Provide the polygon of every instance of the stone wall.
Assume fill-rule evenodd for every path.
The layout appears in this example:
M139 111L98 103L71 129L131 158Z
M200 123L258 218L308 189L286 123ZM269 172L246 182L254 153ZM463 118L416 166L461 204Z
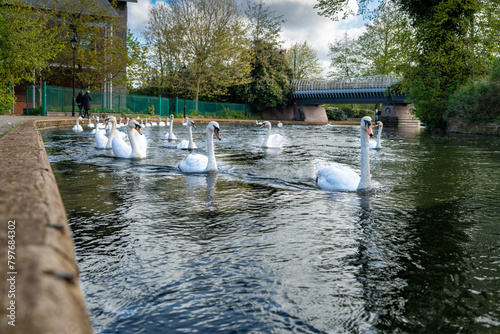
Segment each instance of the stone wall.
M0 333L11 334L44 333L69 333L74 334L93 333L82 294L79 285L79 273L75 257L72 239L64 207L36 122L28 121L7 133L0 141L0 217L0 271L2 279L0 283ZM68 124L73 124L75 120L67 120ZM45 121L46 126L51 121Z

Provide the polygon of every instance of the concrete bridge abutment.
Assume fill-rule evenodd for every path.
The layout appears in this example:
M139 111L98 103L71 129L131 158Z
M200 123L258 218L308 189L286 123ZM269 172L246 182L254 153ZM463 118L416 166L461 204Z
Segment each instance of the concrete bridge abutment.
M392 103L390 104L383 104L381 110L378 112L379 116L379 120L383 122L384 126L391 127L420 127L421 123L412 113L413 105L409 104L399 103Z
M269 120L296 121L303 121L307 123L328 123L328 118L324 106L316 104L310 105L299 105L297 98L293 103L293 104L278 108L270 108L263 111L262 115L264 119Z

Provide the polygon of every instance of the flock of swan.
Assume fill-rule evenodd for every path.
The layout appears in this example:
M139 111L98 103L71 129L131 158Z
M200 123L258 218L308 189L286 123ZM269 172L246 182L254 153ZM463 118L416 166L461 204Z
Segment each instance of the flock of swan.
M148 144L146 139L141 130L147 126L169 126L169 132L165 133L164 140L178 140L173 131L174 118L171 114L168 122L144 122L139 119L130 119L124 124L113 116L106 117L104 123L99 123L99 118L94 118L94 123L89 122L88 127L92 129L97 149L111 149L116 157L128 159L139 159L146 158L146 152ZM369 156L369 148L381 149L380 139L383 125L380 121L374 125L378 127L377 142L369 139L374 136L371 117L366 116L361 119L360 126L361 152L361 175L359 175L350 167L338 164L332 164L325 166L320 161L315 165L316 184L322 189L332 191L350 191L363 190L371 188L371 180ZM179 169L184 173L205 173L218 171L214 148L214 136L221 141L220 127L217 121L210 121L206 128L206 145L207 155L196 153L189 153L180 164ZM282 148L283 138L280 134L272 134L270 121L259 122L255 123L267 129L267 133L261 146L265 148ZM192 136L192 129L196 127L195 122L187 118L182 124L187 126L188 139L180 141L176 148L192 150L197 148ZM78 123L83 119L78 117L72 131L81 132L84 128ZM126 126L126 133L116 130ZM278 122L278 127L282 126L282 122ZM332 127L329 123L326 127Z

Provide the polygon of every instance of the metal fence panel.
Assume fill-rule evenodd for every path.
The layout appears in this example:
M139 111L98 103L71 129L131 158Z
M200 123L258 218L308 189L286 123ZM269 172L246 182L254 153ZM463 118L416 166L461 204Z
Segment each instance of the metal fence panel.
M248 105L244 104L224 103L209 102L179 99L180 98L166 98L158 96L148 96L95 91L91 91L92 100L91 104L92 108L91 112L110 113L143 114L147 115L151 112L162 117L167 117L172 114L177 117L184 114L184 105L186 110L186 115L193 116L213 117L226 115L231 112L241 113L246 115L250 113ZM55 112L72 112L73 92L72 88L59 87L53 86L46 86L45 97L46 95L46 111ZM42 103L43 87L31 85L27 87L27 115L42 114ZM76 96L81 89L75 89ZM75 111L78 111L76 104Z

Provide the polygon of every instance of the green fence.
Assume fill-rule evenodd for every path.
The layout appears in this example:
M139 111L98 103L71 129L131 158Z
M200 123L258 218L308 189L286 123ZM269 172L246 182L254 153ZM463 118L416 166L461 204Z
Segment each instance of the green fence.
M238 116L239 113L242 117L251 115L248 105L244 104L210 102L187 100L176 98L167 98L159 96L148 96L91 91L92 101L92 108L91 112L106 113L149 114L153 113L162 117L164 117L174 114L174 116L183 115L185 107L187 116L222 117ZM47 115L47 112L72 112L73 90L69 88L44 85L40 86L34 86L32 85L27 87L27 115ZM76 89L74 94L78 94L81 89ZM75 112L79 111L75 103Z

